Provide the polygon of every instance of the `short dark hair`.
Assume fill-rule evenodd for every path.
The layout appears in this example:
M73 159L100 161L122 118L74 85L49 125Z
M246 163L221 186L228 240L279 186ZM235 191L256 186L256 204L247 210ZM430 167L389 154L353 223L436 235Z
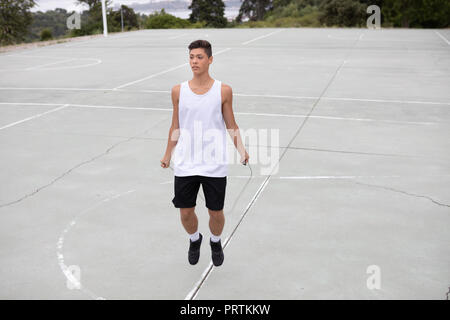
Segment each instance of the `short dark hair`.
M191 42L189 46L188 47L189 51L193 49L199 48L203 48L208 56L208 58L212 56L212 49L211 45L208 41L204 40L197 40L192 42Z

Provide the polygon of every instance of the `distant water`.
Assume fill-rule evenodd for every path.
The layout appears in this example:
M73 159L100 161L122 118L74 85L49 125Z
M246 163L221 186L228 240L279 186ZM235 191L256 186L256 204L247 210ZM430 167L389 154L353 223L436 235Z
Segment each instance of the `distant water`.
M176 10L172 11L164 10L168 13L177 17L184 19L188 19L192 11L190 10ZM239 13L239 9L234 9L236 10L225 10L224 12L224 16L227 18L234 19ZM139 12L141 13L145 13L147 16L155 11L151 11L147 12Z

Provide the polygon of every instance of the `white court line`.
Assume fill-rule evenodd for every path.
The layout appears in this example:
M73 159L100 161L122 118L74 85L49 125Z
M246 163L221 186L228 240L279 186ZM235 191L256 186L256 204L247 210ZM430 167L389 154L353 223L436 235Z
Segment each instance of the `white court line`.
M396 175L377 175L379 176L373 175L362 175L358 176L282 176L278 177L279 179L294 180L310 180L331 179L347 179L366 178L399 178L404 177L406 176Z
M417 178L417 175L349 175L345 176L345 175L340 176L336 175L331 175L323 176L317 175L319 176L272 176L271 179L288 180L323 180L346 179L371 178ZM234 175L230 175L226 177L228 178L245 179L249 179L249 176ZM420 175L419 178L428 177L441 177L445 176L448 177L449 175L435 174L437 175ZM168 180L158 183L161 184L172 184L175 182L172 180ZM252 179L268 177L265 175L260 175L258 176L252 176Z
M382 122L393 123L407 124L424 125L436 125L441 124L446 122L423 122L407 121L383 119L361 118L354 118L323 116L315 116L309 115L310 118L333 120L354 121ZM133 110L160 111L168 112L172 112L174 110L171 108L163 108L141 107L112 106L91 105L73 104L66 104L67 106L72 107L87 108L110 109ZM240 112L234 112L235 115L255 116L278 117L299 118L303 118L308 117L305 115L290 114L268 113L262 113ZM51 105L49 106L58 105L62 105L60 104L34 103L25 102L27 103L18 103L0 102L0 105Z
M439 124L439 122L423 122L411 121L391 120L382 119L362 118L349 118L341 117L321 116L309 116L312 118L321 119L340 120L361 121L378 122L399 123L409 124L432 125Z
M412 104L424 104L445 105L450 105L450 102L442 102L424 101L420 101L412 100L414 101L408 100L397 100L377 99L369 99L349 98L340 98L324 97L321 99L325 100L344 101L357 101L366 102L387 103L391 103Z
M168 90L129 90L105 88L66 88L62 87L58 88L50 87L51 88L41 87L0 87L0 90L44 90L67 91L113 91L127 93L172 93ZM407 100L372 99L358 98L348 98L326 97L322 97L321 100L340 101L372 102L377 103L388 103L411 104L420 104L443 105L450 105L450 102L425 101ZM296 99L315 100L319 97L307 96L272 95L262 94L253 94L233 93L233 96L252 97L269 98L292 99Z
M359 40L367 42L376 42L380 43L391 42L397 43L398 42L403 42L420 43L424 44L424 41L413 40L397 39L365 39L363 40L362 38L364 34L361 34ZM352 40L354 41L358 39L354 38L351 38L335 36L330 34L328 34L327 37L331 39L342 40L346 40L350 41Z
M257 200L267 185L271 177L272 176L267 176L258 189L246 207L241 216L238 222L231 233L230 236L225 239L223 246L223 250L225 250L232 238L237 229L245 217L248 211L251 207ZM211 261L206 269L205 269L200 278L185 298L185 300L194 300L197 295L202 285L208 278L210 274L213 269L213 265Z
M437 175L419 175L421 176L413 175L359 175L339 176L335 175L321 176L272 176L271 179L288 180L323 180L346 179L371 178L409 178L440 177L449 177L450 175L435 174ZM249 176L234 175L230 175L226 178L249 179ZM168 180L158 183L161 184L172 184L175 182L172 180ZM268 177L265 175L261 175L257 176L252 176L252 179L263 178Z
M23 54L23 53L21 54L11 54L8 56L14 56L28 58L41 58L48 59L46 58L53 59L65 59L70 58L66 56L62 56L44 55ZM76 57L73 59L93 59L91 58L80 58Z
M165 90L125 90L121 89L101 88L78 88L56 87L0 87L0 90L23 90L28 91L32 90L55 91L111 91L127 93L171 93L171 91Z
M450 42L442 35L437 31L434 32L449 45L450 45Z
M128 191L111 196L100 201L77 214L75 217L67 226L62 232L58 240L57 245L57 249L56 254L60 268L67 280L73 287L83 291L84 292L94 299L104 299L94 293L85 286L80 283L79 279L75 278L71 271L65 263L63 252L65 236L68 234L79 218L95 208L103 204L104 203L132 192L136 191L134 189Z
M79 41L73 41L73 42L69 44L65 44L64 46L67 47L72 47L82 44L89 42L91 41L89 40L93 40L97 38L92 38L90 39ZM100 38L99 36L98 38Z
M365 102L388 103L414 104L424 104L445 105L450 105L450 102L423 101L399 100L377 99L353 98L348 98L326 97L322 97L321 100L342 101L352 101ZM299 96L277 95L271 95L251 94L233 93L233 96L257 97L275 98L298 99L315 100L319 97L307 96Z
M27 71L36 69L47 66L63 63L68 62L75 60L77 59L69 59L67 60L66 60L50 63L36 66L25 69L26 71L27 69Z
M111 34L107 36L109 37L105 37L102 35L95 36L85 40L75 41L74 41L69 44L66 44L63 46L68 47L73 47L78 45L82 45L90 42L93 40L105 40L113 38L122 38L126 36L124 35L117 37L117 35L111 35Z
M103 88L62 88L64 87L56 88L51 88L53 87L47 88L25 87L21 88L5 87L0 87L0 90L23 90L27 91L34 90L40 90L47 91L45 90L54 91L113 91L113 89Z
M88 108L109 109L135 110L141 110L160 111L164 111L168 112L173 110L174 109L164 108L157 108L139 107L135 107L113 106L109 106L91 105L69 104L65 104L70 107ZM58 104L54 103L32 103L28 102L20 103L16 102L12 103L8 102L0 102L0 105L43 105L48 106L61 105L61 103Z
M450 176L450 175L437 174L435 175L380 175L367 175L345 176L288 176L272 177L276 179L297 180L310 180L331 179L346 179L369 178L412 178L435 177L442 177L446 176L446 177Z
M4 56L9 57L23 57L34 58L39 57L37 58L42 58L51 57L49 56L38 56L30 55L26 55L22 53L23 54L9 54ZM55 58L60 58L58 57L52 57Z
M114 88L114 90L120 89L129 86L149 79L157 76L183 67L187 65L189 65L189 63L185 63L174 67L146 77L141 79L130 82L119 86ZM250 42L255 41L262 38L267 37L275 33L277 33L282 31L284 30L278 30L276 31L266 35L264 35L248 41L242 44L246 44ZM216 56L224 52L231 50L231 48L226 48L226 49L219 51L214 54Z
M187 65L189 65L189 63L185 63L180 65L179 65L160 72L151 75L144 78L127 83L114 88L113 90L121 89L122 88L141 82L152 78L162 74L167 73L174 70L184 67ZM227 51L231 49L232 48L227 48L225 49L215 53L215 55L217 55Z
M2 127L0 127L0 130L2 130L13 126L30 120L43 116L43 115L51 113L62 109L68 107L68 103L64 105L59 107L42 113L26 118L7 125Z
M171 68L146 77L141 79L130 82L124 84L114 88L113 90L117 90L134 84L147 80L162 74L167 73L174 70L181 68L187 65L188 65L188 63L184 63L184 64L179 65Z
M92 58L72 58L69 60L67 60L68 57L40 55L35 55L15 54L11 54L7 56L13 56L29 58L60 59L67 59L65 60L41 65L24 69L22 70L28 71L37 69L43 67L71 61L80 60L94 61L94 62L85 64L83 65L79 65L62 67L50 68L42 68L45 70L54 70L75 69L82 68L96 65L102 63L102 59ZM4 71L8 71L7 69ZM18 69L21 70L23 69Z
M52 106L60 106L63 104L59 103L39 103L21 102L0 102L0 105L35 105Z
M74 69L83 68L92 66L97 65L102 63L102 60L93 58L85 58L81 59L75 59L78 60L95 60L94 62L81 65L70 66L51 68L44 68L44 70L59 70Z
M169 93L170 95L171 91L169 90L133 90L115 89L110 89L117 92L130 93Z
M150 34L150 36L154 35L158 36L159 35L166 35L166 34L162 32L160 33L156 33L149 29L146 30L142 30L128 31L123 33L121 32L110 34L106 37L102 35L95 36L85 40L75 41L71 42L70 44L66 44L65 47L71 47L88 43L94 40L103 40L108 41L106 40L113 39L130 38L130 34L128 33L135 33L132 35L134 35L140 32L144 34L147 38ZM150 32L145 32L145 31L149 31Z
M252 42L269 36L273 34L279 33L280 32L285 30L283 29L279 30L278 30L265 35L260 36L256 38L249 40L240 44L244 45L248 45L247 44Z
M113 109L132 110L141 110L160 111L170 112L174 110L173 109L169 108L163 108L143 107L134 107L114 106L104 106L90 105L70 104L69 105L70 107L87 108L92 108L109 109Z
M358 121L377 122L400 123L408 124L431 125L435 125L441 122L418 122L412 121L390 120L383 119L361 118L338 117L326 116L314 116L310 115L309 117L319 119L339 120ZM308 116L306 115L286 114L264 113L257 113L239 112L235 112L235 114L242 115L254 115L265 116L280 117L299 118L303 118Z

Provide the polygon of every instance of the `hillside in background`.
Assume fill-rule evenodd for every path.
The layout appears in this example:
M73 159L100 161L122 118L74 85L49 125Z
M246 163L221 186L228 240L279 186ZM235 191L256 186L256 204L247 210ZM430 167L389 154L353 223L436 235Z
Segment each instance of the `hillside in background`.
M367 7L376 4L380 9L381 28L448 28L450 24L450 0L276 0L224 0L223 4L219 1L194 0L190 1L178 0L141 3L134 3L120 11L120 0L115 0L108 8L108 32L118 32L122 31L122 16L124 20L124 30L179 28L272 28L281 27L285 28L298 27L351 27L366 28L368 19ZM7 19L0 19L0 45L64 37L98 34L103 32L103 26L100 0L85 0L95 4L88 10L84 10L81 15L81 29L69 31L66 24L67 18L73 13L60 8L54 10L30 12L34 0L18 0L14 2L0 0L0 8ZM188 9L192 2L192 9Z
M159 11L164 8L166 12L182 10L187 10L191 2L190 0L186 1L182 0L167 0L165 1L154 2L142 3L133 3L128 5L129 7L134 9L137 12L148 13L154 11ZM234 9L239 10L242 3L240 0L224 0L225 5L227 9ZM114 7L116 11L120 6L120 3L115 3Z

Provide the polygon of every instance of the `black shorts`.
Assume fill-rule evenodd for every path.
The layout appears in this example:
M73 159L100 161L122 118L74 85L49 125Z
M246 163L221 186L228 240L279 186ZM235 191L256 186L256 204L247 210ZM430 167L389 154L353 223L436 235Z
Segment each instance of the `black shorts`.
M227 177L211 177L196 175L192 176L183 176L185 177L174 176L174 191L175 195L172 201L176 208L190 208L196 206L196 200L200 185L201 184L203 189L203 193L205 197L206 207L211 210L222 210L224 206L225 194L227 179Z

